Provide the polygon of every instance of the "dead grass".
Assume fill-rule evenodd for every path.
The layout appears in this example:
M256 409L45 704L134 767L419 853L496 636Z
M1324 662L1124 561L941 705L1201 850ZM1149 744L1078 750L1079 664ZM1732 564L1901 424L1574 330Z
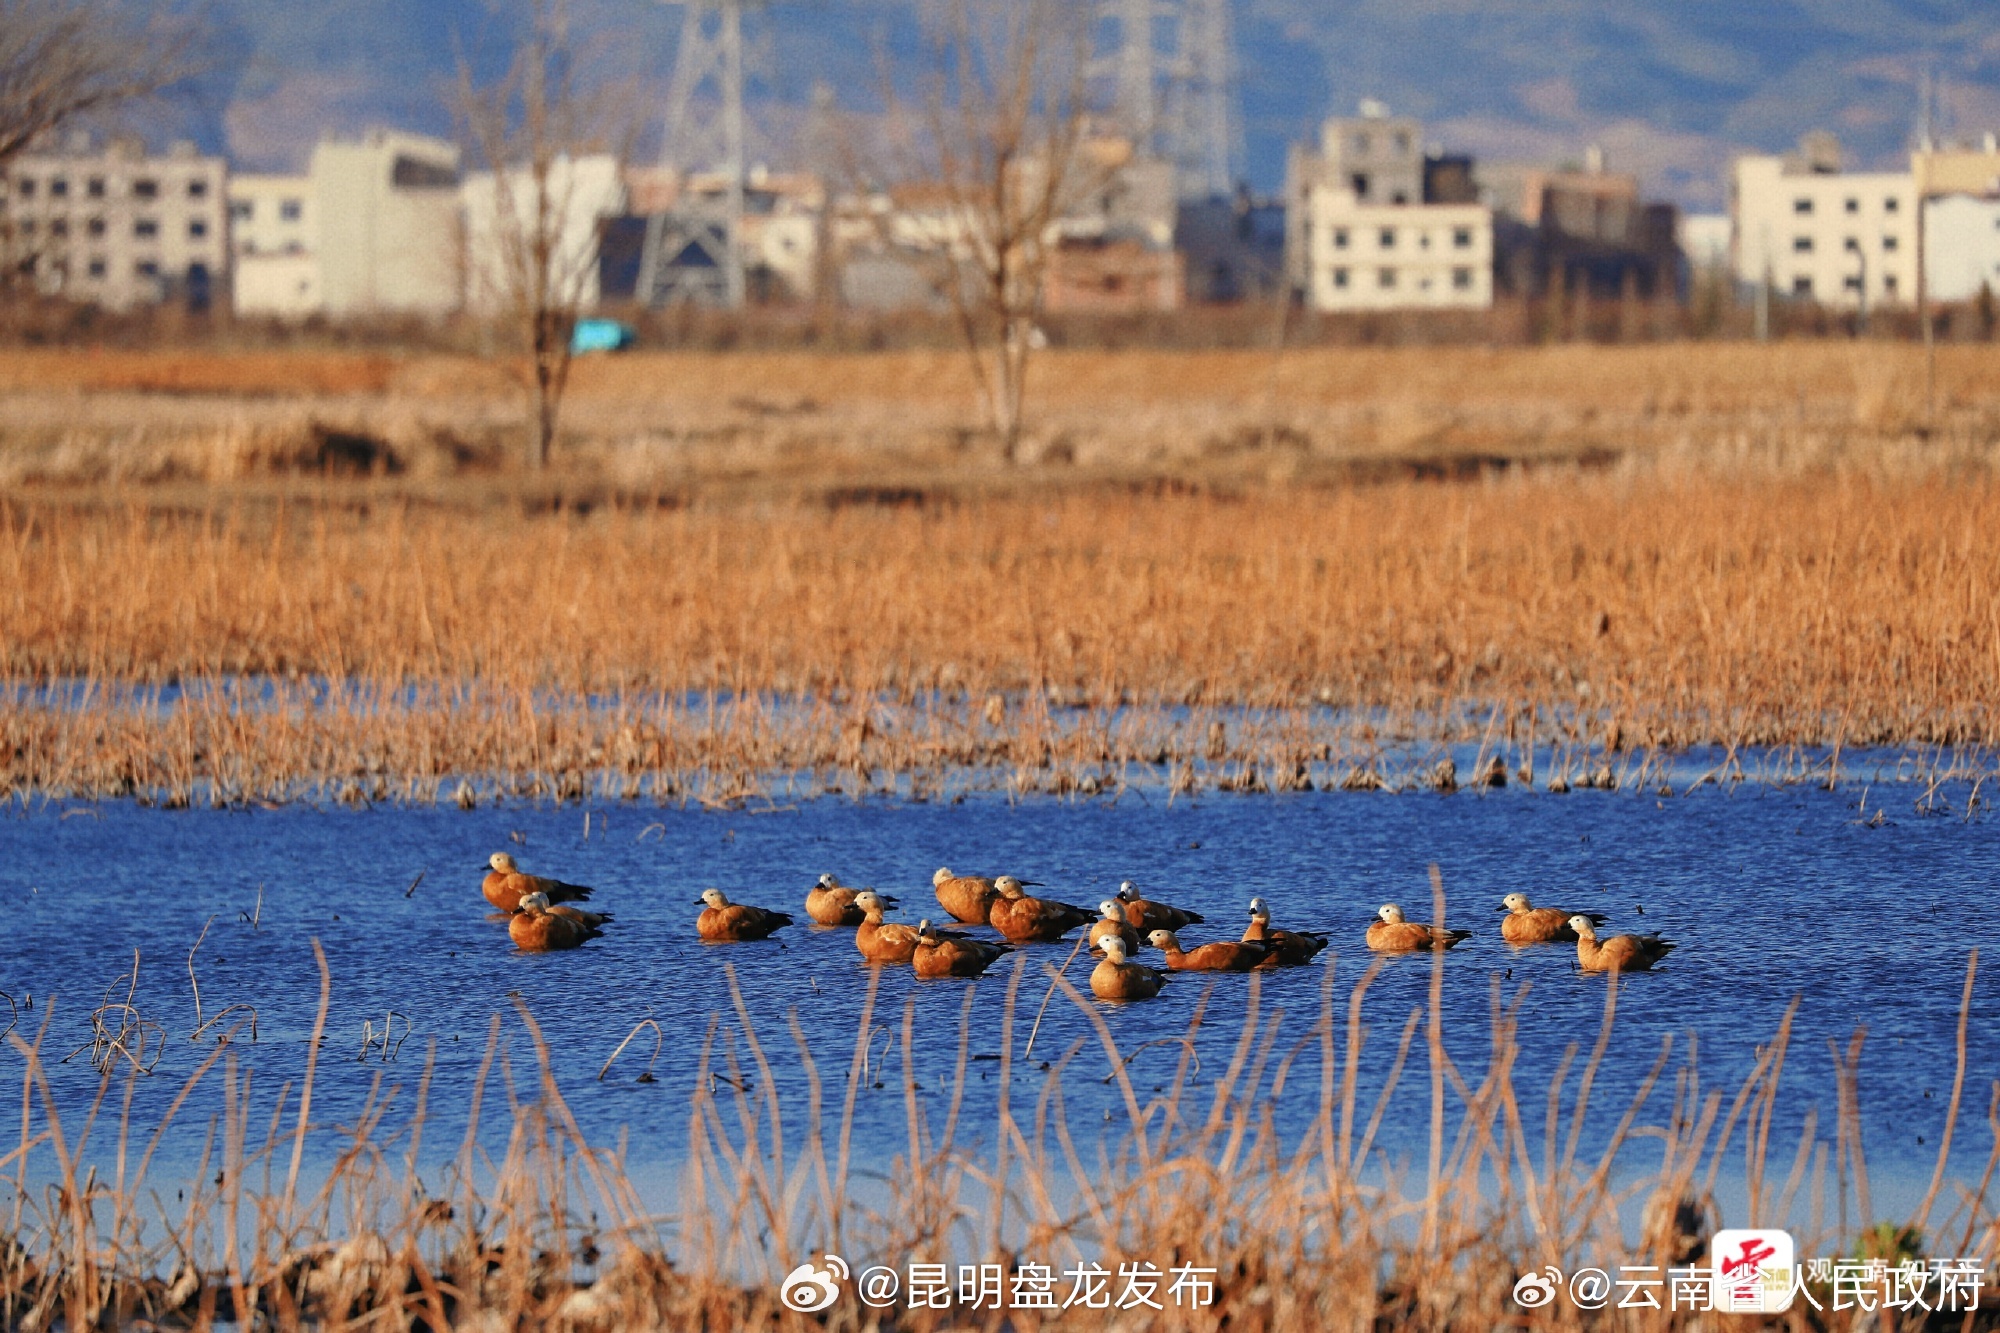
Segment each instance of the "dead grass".
M1488 467L1511 460L1656 462L1771 467L1989 465L2000 424L2000 369L1977 347L1942 348L1935 403L1926 403L1921 351L1905 344L1820 342L1706 345L1301 349L1286 352L1052 351L1035 364L1026 468L999 469L996 448L977 429L976 397L961 358L948 352L641 354L580 362L566 410L560 482L650 495L753 479L794 490L857 476L938 487L1065 483L1080 473L1132 481L1308 483L1376 473ZM498 361L430 354L0 351L0 485L56 487L186 479L223 483L283 470L319 474L330 466L316 439L330 432L369 442L413 477L430 478L498 467L519 432L517 379Z
M643 355L580 367L564 464L540 481L508 470L517 408L501 366L432 356L5 353L0 356L0 479L0 671L18 685L65 678L97 689L80 715L17 694L0 707L0 784L14 793L146 793L169 800L522 794L723 799L838 789L940 794L953 771L978 770L1016 790L1117 791L1146 769L1178 791L1438 781L1437 753L1384 757L1385 740L1472 741L1515 773L1649 780L1648 756L1703 743L1743 747L1958 747L1939 771L1981 773L2000 733L1987 699L2000 652L1994 544L2000 365L1975 348L1944 348L1936 420L1926 426L1919 353L1898 343L1051 354L1039 376L1042 429L1025 468L1001 469L963 423L970 388L947 353ZM129 706L128 685L207 683L199 701L168 711ZM337 687L255 702L225 687L243 676Z
M1317 786L1366 773L1387 739L1477 740L1512 769L1629 768L1627 758L1692 746L1991 747L2000 741L1989 698L2000 642L1990 591L2000 584L2000 484L1985 476L1894 479L1844 473L1818 479L1564 473L1460 485L1406 483L1309 495L1067 496L901 507L772 507L545 515L279 504L183 514L18 503L0 511L0 665L16 683L63 680L89 692L55 709L19 689L0 708L0 778L14 791L178 793L179 799L284 799L305 787L437 799L464 779L543 796L769 793L772 775L807 774L809 786L938 785L955 769L989 770L1023 789L1112 790L1145 765L1187 785ZM175 681L197 690L175 709L147 709L120 692Z
M1364 1004L1379 961L1349 984L1326 966L1317 1021L1301 1039L1261 1003L1260 977L1243 979L1239 1031L1224 1068L1203 1068L1194 1053L1215 992L1198 1003L1185 1038L1151 1052L1120 1043L1118 1014L1047 971L1096 1032L1029 1070L1020 1007L1044 984L1023 957L976 1023L970 987L957 1034L918 1032L913 999L898 1018L880 1014L870 982L843 1087L823 1079L794 1014L788 1052L729 980L735 1011L711 1015L691 1100L684 1181L672 1199L646 1198L627 1174L624 1150L590 1142L565 1104L541 1031L524 1004L513 1027L496 1014L455 1155L425 1154L431 1066L408 1088L378 1076L352 1124L314 1120L315 1062L273 1098L252 1076L257 1049L239 1025L210 1050L158 1124L133 1123L137 1060L116 1067L90 1107L58 1106L45 1071L57 1017L8 1043L22 1062L22 1118L0 1264L0 1310L11 1328L80 1328L145 1319L160 1327L619 1328L946 1329L964 1317L902 1304L871 1311L848 1289L823 1317L792 1316L775 1302L779 1280L797 1261L833 1250L852 1264L1001 1263L1193 1264L1216 1269L1213 1305L1150 1314L1072 1309L1050 1320L1062 1327L1191 1330L1705 1328L1713 1317L1669 1308L1590 1315L1564 1300L1531 1314L1508 1299L1521 1272L1651 1264L1663 1282L1703 1257L1714 1227L1787 1225L1810 1255L2000 1260L2000 1221L1987 1194L2000 1143L1979 1180L1944 1188L1965 1071L1965 1030L1934 1183L1912 1217L1878 1226L1870 1208L1854 1087L1861 1035L1841 1058L1832 1124L1807 1109L1792 1143L1772 1130L1789 1049L1789 1010L1738 1089L1711 1088L1670 1037L1650 1057L1616 1043L1614 980L1594 1042L1578 1033L1544 1091L1516 1088L1524 987L1494 981L1485 1068L1451 1058L1443 1041L1444 956L1435 958L1428 1000L1378 1033ZM1378 1137L1405 1069L1429 1082L1428 1150L1413 1162ZM856 1106L883 1097L902 1102L908 1144L879 1175L856 1155ZM154 1177L153 1153L218 1099L199 1169L185 1182ZM1891 1325L1872 1309L1833 1310L1823 1285L1773 1327L1834 1332ZM1607 1061L1651 1061L1625 1106L1594 1103L1591 1090ZM1123 1109L1103 1127L1072 1121L1079 1083ZM1895 1328L1992 1328L1994 1317L1956 1312L1904 1317ZM1361 1050L1389 1040L1397 1053L1382 1082L1363 1085ZM810 1092L784 1102L773 1063L796 1061ZM1744 1216L1724 1217L1715 1187L1723 1175L1744 1184ZM972 1078L974 1044L999 1047L992 1080ZM1303 1109L1304 1132L1276 1131L1279 1101ZM313 1052L325 1027L329 983L324 955ZM517 1075L511 1056L525 1037L534 1054Z

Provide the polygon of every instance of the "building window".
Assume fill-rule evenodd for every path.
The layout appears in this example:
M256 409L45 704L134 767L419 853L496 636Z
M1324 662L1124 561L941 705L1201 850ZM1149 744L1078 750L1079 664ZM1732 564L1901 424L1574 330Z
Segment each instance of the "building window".
M67 218L56 218L51 221L49 228L51 236L60 238L67 236L69 230Z
M1813 199L1809 198L1795 198L1794 203L1794 213L1803 216L1811 216L1814 211Z
M1802 275L1794 277L1792 285L1792 294L1797 297L1811 298L1814 294L1812 277Z
M205 198L208 192L208 182L204 179L197 178L189 180L187 187L187 197L196 199Z
M135 274L142 279L150 279L157 278L159 274L159 265L153 261L141 261L135 265Z
M1892 253L1897 251L1899 247L1899 238L1892 234L1882 237L1882 250L1886 253Z
M1467 291L1472 289L1474 276L1472 268L1460 266L1453 269L1452 274L1452 284L1455 290Z
M1849 214L1858 214L1860 207L1860 202L1858 198L1854 197L1850 197L1846 199L1844 204L1845 212Z
M1394 289L1397 284L1397 269L1384 267L1378 271L1378 286L1385 290Z
M254 209L253 201L245 199L239 199L230 201L229 214L232 220L242 222L248 222L253 217Z
M1407 204L1408 200L1406 192L1401 191L1397 191L1393 193L1391 202L1395 205L1401 206Z
M158 197L158 182L151 178L139 178L133 182L133 195L138 198L145 199L150 199Z
M134 225L134 236L139 239L157 239L159 229L157 221L152 219L138 219Z
M208 226L206 220L197 218L189 221L188 226L188 234L191 239L204 239L208 233Z
M1394 137L1395 146L1398 153L1406 153L1410 150L1411 140L1407 131L1398 131Z
M1331 272L1331 278L1333 286L1338 289L1347 289L1350 282L1350 270L1345 267L1336 267Z
M107 270L106 260L99 258L93 258L88 262L87 269L88 276L94 279L101 279L105 277Z
M1351 185L1354 193L1358 199L1365 200L1368 196L1370 180L1366 173L1354 173L1351 178Z
M66 178L58 176L50 179L49 184L49 193L52 198L65 198L68 194L68 182Z
M15 191L20 198L27 199L35 197L36 181L31 177L22 177L15 182Z
M1458 227L1453 230L1453 244L1455 248L1466 249L1472 247L1472 230L1468 227Z
M1900 203L1899 199L1895 196L1885 197L1884 204L1884 211L1890 214L1894 214L1898 212Z
M1890 274L1883 277L1883 288L1885 296L1892 297L1898 296L1899 286L1896 275Z
M1809 236L1797 236L1793 242L1793 253L1812 253L1814 248L1813 238Z
M102 237L106 232L106 225L104 219L100 217L91 217L86 224L87 234L92 237Z
M1849 253L1859 253L1861 249L1859 239L1851 236L1845 239L1843 249Z
M1332 230L1332 242L1335 249L1344 249L1348 248L1350 241L1348 228L1338 227Z
M104 198L106 191L105 179L101 177L92 177L87 180L86 191L89 198Z
M1382 227L1379 233L1379 244L1382 249L1394 249L1396 242L1396 229L1392 227Z
M285 199L280 202L279 209L280 221L295 222L301 220L303 209L303 202L298 199Z

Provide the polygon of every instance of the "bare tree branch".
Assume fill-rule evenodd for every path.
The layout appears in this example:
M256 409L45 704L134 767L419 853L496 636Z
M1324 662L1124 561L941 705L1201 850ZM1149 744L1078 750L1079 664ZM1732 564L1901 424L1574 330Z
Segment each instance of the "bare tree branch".
M892 131L906 159L901 175L936 192L945 212L940 241L948 260L942 285L977 377L990 423L1011 462L1022 434L1027 376L1056 222L1078 198L1101 182L1085 146L1090 127L1086 74L1092 6L1067 0L939 0L924 10L924 63L916 107L908 105L892 76L885 81Z
M630 136L614 141L622 97L614 87L584 87L577 74L590 63L572 48L565 0L533 0L531 22L505 75L491 85L476 85L466 60L459 59L455 107L470 157L492 172L493 198L481 203L481 225L490 220L492 236L468 237L468 277L473 305L495 309L526 360L530 413L527 459L536 470L548 465L570 372L572 335L596 265L595 218L585 219L590 243L577 245L578 208L589 206L580 164L584 154L608 153L622 172Z
M114 0L0 0L0 165L22 152L34 141L68 123L159 92L195 72L191 51L194 28L159 19L143 20Z

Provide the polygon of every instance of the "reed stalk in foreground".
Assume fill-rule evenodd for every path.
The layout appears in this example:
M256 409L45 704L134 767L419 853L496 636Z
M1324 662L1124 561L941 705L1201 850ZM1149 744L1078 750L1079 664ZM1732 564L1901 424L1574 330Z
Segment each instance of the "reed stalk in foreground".
M227 1039L208 1053L156 1125L135 1125L130 1107L144 1057L117 1062L89 1106L57 1106L47 1075L54 1017L7 1042L23 1064L20 1139L3 1159L14 1194L0 1253L0 1316L9 1328L77 1328L145 1319L164 1326L621 1329L626 1327L945 1329L971 1316L898 1303L872 1310L846 1285L828 1312L807 1318L779 1304L779 1284L794 1264L832 1250L852 1265L1096 1263L1212 1266L1213 1304L1150 1311L1071 1309L1032 1327L1327 1329L1707 1328L1713 1316L1666 1310L1521 1309L1509 1296L1519 1275L1541 1269L1693 1264L1716 1225L1790 1225L1804 1255L2000 1259L2000 1218L1989 1195L2000 1139L1976 1182L1953 1180L1947 1167L1962 1094L1974 956L1968 966L1957 1075L1931 1189L1904 1225L1874 1225L1852 1080L1861 1034L1840 1066L1832 1184L1840 1225L1828 1218L1829 1145L1810 1109L1795 1145L1776 1141L1773 1128L1790 1036L1789 1010L1735 1091L1705 1087L1693 1056L1666 1038L1624 1106L1593 1105L1592 1088L1617 1049L1615 978L1594 1041L1570 1045L1537 1106L1514 1082L1525 988L1492 983L1486 1067L1468 1068L1445 1050L1440 986L1396 1027L1389 1073L1362 1086L1373 963L1347 987L1327 965L1316 1023L1295 1039L1249 977L1238 1032L1222 1069L1203 1068L1195 1042L1225 986L1203 994L1184 1037L1152 1049L1120 1046L1117 1014L1054 979L1092 1027L1038 1078L1019 1069L1025 958L1001 984L997 1079L973 1079L973 1032L991 1041L997 1012L967 996L956 1035L917 1032L914 1002L882 1018L871 981L844 1084L829 1088L794 1016L789 1054L768 1046L732 974L733 1013L712 1017L690 1106L684 1184L674 1199L644 1198L627 1173L624 1150L589 1143L556 1085L541 1030L524 1005L515 1016L535 1058L517 1077L504 1014L494 1017L457 1152L428 1167L429 1063L402 1113L403 1089L375 1082L351 1125L311 1122L313 1071L268 1101L254 1095L248 1048ZM1801 1329L1992 1327L1993 1316L1834 1311L1823 1287L1772 1325ZM1383 1142L1394 1093L1413 1060L1430 1079L1427 1153L1415 1170ZM858 1105L877 1093L903 1101L906 1142L885 1171L866 1168L854 1142ZM167 1204L151 1160L169 1132L200 1135L200 1166ZM1124 1116L1117 1126L1072 1124L1066 1102L1085 1079L1113 1089ZM803 1103L776 1095L775 1062L795 1058L807 1079ZM1741 1171L1746 1215L1720 1217L1718 1178ZM222 1107L204 1131L180 1126L220 1082ZM1305 1102L1304 1133L1280 1135L1273 1107ZM102 1119L115 1125L115 1148L94 1148ZM307 1146L324 1171L299 1170Z

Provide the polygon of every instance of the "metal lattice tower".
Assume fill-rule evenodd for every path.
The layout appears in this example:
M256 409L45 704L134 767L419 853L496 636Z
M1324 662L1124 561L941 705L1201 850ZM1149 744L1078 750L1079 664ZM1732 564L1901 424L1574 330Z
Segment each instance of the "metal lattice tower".
M1235 105L1237 81L1229 0L1181 0L1177 56L1173 64L1170 153L1176 164L1179 192L1185 200L1225 197L1236 187L1242 158L1241 132Z
M673 210L649 218L641 260L639 287L640 298L656 305L689 301L735 308L744 304L745 278L741 238L746 168L742 0L679 0L686 7L683 27L668 95L661 166L679 174L683 195ZM720 200L694 198L686 188L696 171L722 175L726 187Z
M1099 0L1098 18L1116 31L1116 42L1090 63L1090 76L1113 87L1112 118L1143 155L1165 157L1176 165L1178 194L1186 200L1226 196L1234 188L1241 151L1234 101L1236 78L1229 0ZM1162 36L1172 39L1172 52L1162 50Z

